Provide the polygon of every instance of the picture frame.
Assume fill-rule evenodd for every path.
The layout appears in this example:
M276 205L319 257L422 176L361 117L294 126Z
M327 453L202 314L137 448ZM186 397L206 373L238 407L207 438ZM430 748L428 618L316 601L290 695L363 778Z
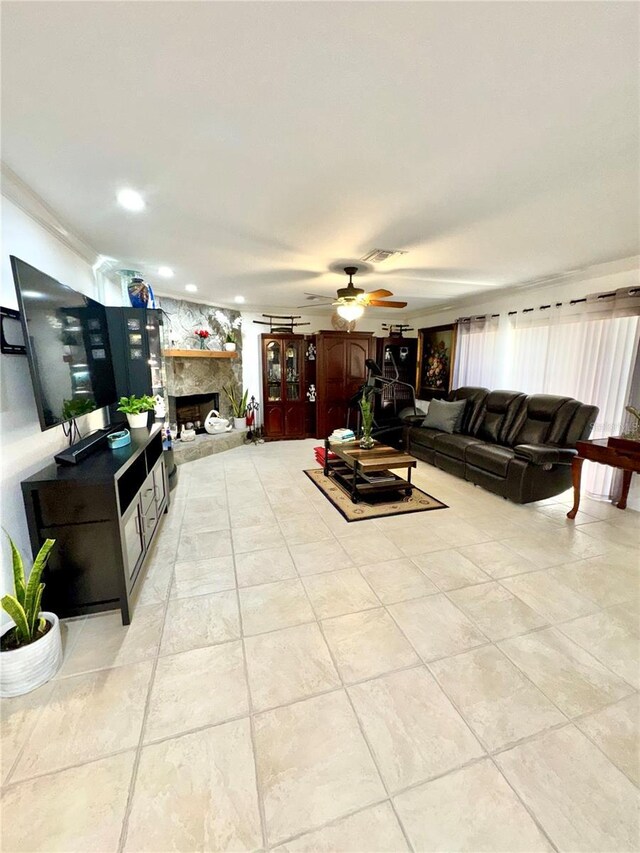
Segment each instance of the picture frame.
M418 330L417 387L417 397L422 400L444 399L452 389L455 356L457 325L452 323Z

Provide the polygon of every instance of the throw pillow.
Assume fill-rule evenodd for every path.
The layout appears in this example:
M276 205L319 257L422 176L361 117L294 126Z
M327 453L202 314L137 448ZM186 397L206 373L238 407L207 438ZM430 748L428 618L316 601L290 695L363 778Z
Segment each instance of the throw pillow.
M427 415L422 424L423 427L439 430L451 434L459 430L462 420L466 404L466 400L451 402L433 399L430 403Z

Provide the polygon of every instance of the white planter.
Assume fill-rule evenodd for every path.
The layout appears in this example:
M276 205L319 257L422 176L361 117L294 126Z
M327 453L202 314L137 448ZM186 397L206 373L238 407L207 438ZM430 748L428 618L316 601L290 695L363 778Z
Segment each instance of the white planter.
M225 351L227 351L231 352L236 351L236 343L234 342L225 342L224 347Z
M235 429L242 430L246 429L246 417L238 418L234 417L233 420Z
M53 626L42 638L28 645L13 650L0 652L0 697L5 698L18 696L33 691L51 679L57 672L62 662L62 646L59 620L55 614L43 611L39 614ZM13 621L3 629L2 636L14 626Z
M127 418L130 428L133 429L143 428L147 426L148 422L148 413L147 411L137 414L131 414L127 413Z

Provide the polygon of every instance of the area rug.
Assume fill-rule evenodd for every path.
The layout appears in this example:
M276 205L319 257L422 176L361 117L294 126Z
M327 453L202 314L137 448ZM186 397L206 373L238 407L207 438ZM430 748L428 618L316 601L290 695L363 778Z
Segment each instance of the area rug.
M353 503L350 496L330 477L325 477L322 468L305 470L304 472L315 485L344 517L349 522L448 508L445 504L414 486L411 498L397 492L384 492L368 495L365 500L361 498L357 504Z

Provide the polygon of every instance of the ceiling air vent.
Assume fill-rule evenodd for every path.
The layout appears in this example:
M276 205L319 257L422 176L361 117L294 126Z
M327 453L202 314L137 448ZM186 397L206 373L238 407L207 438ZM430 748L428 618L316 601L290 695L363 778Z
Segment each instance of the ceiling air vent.
M406 254L406 251L394 249L389 250L376 248L372 250L360 259L364 262L380 263L394 256Z

